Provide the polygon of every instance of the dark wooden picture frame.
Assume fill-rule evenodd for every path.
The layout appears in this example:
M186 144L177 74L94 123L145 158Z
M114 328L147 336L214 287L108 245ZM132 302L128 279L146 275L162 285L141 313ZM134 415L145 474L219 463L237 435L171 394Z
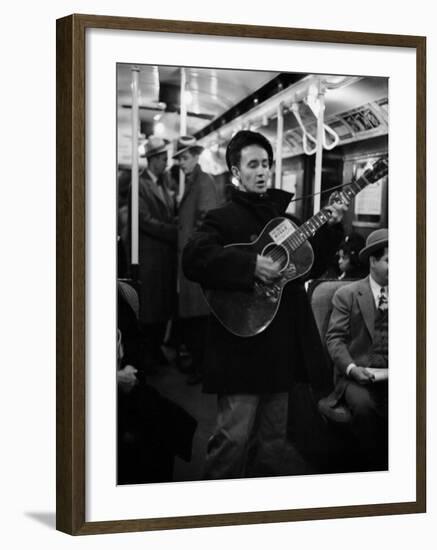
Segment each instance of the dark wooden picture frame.
M279 522L425 512L426 506L426 324L425 296L426 288L426 233L426 41L424 37L270 27L85 15L71 15L57 21L57 305L57 529L73 535ZM85 212L85 115L85 33L88 28L110 29L265 39L287 40L409 48L416 50L417 120L416 140L417 252L417 281L416 302L417 306L416 411L416 500L409 502L206 515L91 522L86 522L85 473L85 435L86 421L85 398L85 262L86 253Z

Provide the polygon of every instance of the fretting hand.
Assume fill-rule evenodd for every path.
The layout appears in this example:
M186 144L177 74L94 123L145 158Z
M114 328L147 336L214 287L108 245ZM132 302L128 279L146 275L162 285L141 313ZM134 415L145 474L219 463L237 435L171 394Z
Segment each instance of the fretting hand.
M257 258L255 272L255 276L262 281L266 283L271 283L280 276L280 263L273 260L270 256L265 256L257 255Z
M329 205L325 208L330 211L331 215L328 222L330 225L341 222L343 218L344 214L348 209L350 201L344 193L340 192L335 192L330 195L329 201Z

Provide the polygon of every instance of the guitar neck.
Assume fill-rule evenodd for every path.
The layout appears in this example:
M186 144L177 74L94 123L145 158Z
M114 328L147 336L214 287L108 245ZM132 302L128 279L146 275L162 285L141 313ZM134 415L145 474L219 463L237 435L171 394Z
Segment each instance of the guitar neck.
M325 207L300 226L297 230L290 235L287 240L292 251L296 250L310 238L314 236L317 231L326 223L327 223L331 216L331 212ZM367 169L359 179L349 184L343 188L342 192L350 201L363 189L368 185L375 182L379 177L377 179L373 179L375 174L373 169ZM369 181L368 177L372 176L372 180ZM381 177L386 174L382 173Z

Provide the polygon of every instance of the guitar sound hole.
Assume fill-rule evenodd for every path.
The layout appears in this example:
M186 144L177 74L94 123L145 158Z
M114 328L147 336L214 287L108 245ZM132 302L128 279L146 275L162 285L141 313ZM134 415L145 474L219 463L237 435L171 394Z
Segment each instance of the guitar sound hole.
M280 266L280 270L283 271L287 267L289 260L288 251L281 245L277 245L273 243L267 245L262 252L262 256L267 256L271 258L276 262L279 262Z

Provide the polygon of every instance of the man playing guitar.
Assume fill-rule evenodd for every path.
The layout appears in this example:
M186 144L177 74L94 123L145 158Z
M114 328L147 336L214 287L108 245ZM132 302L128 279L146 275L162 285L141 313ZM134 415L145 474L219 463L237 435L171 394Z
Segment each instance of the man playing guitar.
M326 379L322 346L301 276L289 282L284 287L274 315L268 323L252 335L242 336L226 328L216 315L211 315L209 320L203 388L205 392L217 394L218 413L216 426L208 444L205 479L220 479L272 475L284 473L284 451L286 438L288 409L288 394L294 382L304 380L321 384L322 393L330 381ZM273 162L273 147L262 134L249 131L240 131L232 138L227 147L226 158L229 169L238 186L233 191L231 200L223 207L208 212L200 228L185 247L183 255L183 269L188 278L201 284L204 289L216 290L223 293L235 291L240 292L243 300L264 285L272 285L281 277L282 263L270 256L257 253L244 247L228 246L234 243L249 243L256 240L267 223L275 218L284 216L292 195L284 191L270 188L271 170ZM342 196L342 203L335 202L325 210L326 222L315 235L309 239L314 250L314 261L307 277L318 277L326 268L327 262L335 252L343 236L341 221L349 202L348 196ZM272 300L270 289L266 287L267 302Z

